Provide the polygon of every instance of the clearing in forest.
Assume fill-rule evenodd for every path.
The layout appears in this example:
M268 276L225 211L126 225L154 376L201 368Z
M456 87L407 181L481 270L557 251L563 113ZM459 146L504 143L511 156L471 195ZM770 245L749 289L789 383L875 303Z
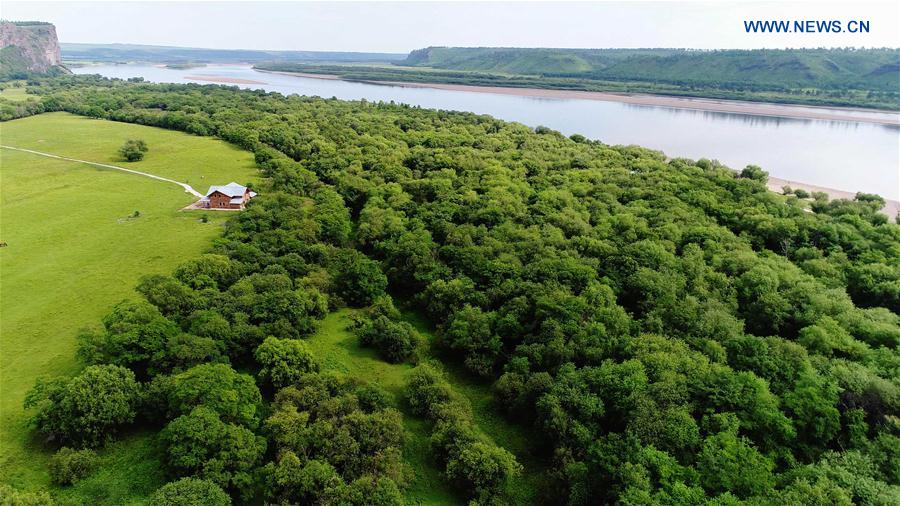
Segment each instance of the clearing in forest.
M374 349L362 347L353 332L348 329L352 315L360 310L344 309L329 314L320 324L317 332L306 340L323 370L345 374L363 381L377 384L394 395L398 407L403 413L406 436L404 447L404 458L413 469L415 476L405 493L408 504L426 504L430 505L459 504L464 502L445 479L442 469L432 456L430 446L431 423L410 413L405 408L403 398L407 375L414 367L408 363L392 364L381 359ZM511 483L510 491L513 504L530 504L537 493L545 470L544 465L530 453L532 447L527 429L510 423L500 414L492 402L492 394L489 384L472 377L460 368L454 367L451 361L442 361L446 375L455 390L470 401L478 428L494 442L512 452L525 469L523 475ZM429 343L434 343L434 336L423 320L413 313L406 313L405 317Z

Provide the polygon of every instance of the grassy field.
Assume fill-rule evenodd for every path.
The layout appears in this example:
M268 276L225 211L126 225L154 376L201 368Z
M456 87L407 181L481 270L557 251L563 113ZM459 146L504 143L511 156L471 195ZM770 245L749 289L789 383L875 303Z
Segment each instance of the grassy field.
M439 465L432 459L429 440L431 428L430 423L405 411L402 401L406 375L413 367L408 364L391 364L384 361L371 349L361 347L356 337L347 328L354 310L344 309L328 315L317 330L307 341L324 370L334 371L380 385L394 395L404 413L404 424L406 429L405 458L412 468L415 476L406 493L407 503L427 505L461 504L465 500L456 494L444 479ZM496 443L513 452L526 469L524 475L511 485L513 504L529 504L537 493L541 477L545 469L539 461L530 454L529 435L523 428L510 424L497 411L491 401L492 394L488 385L469 377L461 370L447 364L446 371L455 389L466 397L472 405L479 428ZM405 313L405 317L424 336L433 342L433 334L424 322L413 313Z
M30 96L26 94L25 86L21 87L11 87L4 89L0 92L0 97L13 101L24 101Z
M50 487L45 464L49 455L28 428L22 400L38 376L71 375L82 366L75 359L75 335L81 327L96 325L117 301L136 296L133 288L142 274L167 273L184 260L201 253L220 232L226 215L209 212L209 223L201 223L201 212L178 211L193 199L176 185L125 173L3 149L0 153L0 240L7 244L0 249L0 426L0 480L23 490ZM218 140L142 126L89 119L56 112L0 124L0 142L5 145L33 149L69 157L114 164L187 182L203 192L208 184L253 181L257 177L252 155ZM50 488L62 504L139 504L164 480L154 457L157 450L151 436L136 434L103 450L101 471L71 489ZM151 149L143 162L122 162L116 150L127 138L143 138Z

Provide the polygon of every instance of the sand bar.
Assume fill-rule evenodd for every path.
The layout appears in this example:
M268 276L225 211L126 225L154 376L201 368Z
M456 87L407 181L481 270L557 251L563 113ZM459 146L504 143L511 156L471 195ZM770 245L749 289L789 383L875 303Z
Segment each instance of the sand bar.
M191 76L185 76L184 79L189 80L234 84L268 84L264 82L246 79L219 76L201 75L195 75Z
M489 93L542 98L597 100L651 106L774 117L817 120L860 122L900 126L900 111L889 111L855 108L812 106L703 98L681 97L661 95L621 93L570 90L483 86L453 84L363 80L352 80L369 84L484 93ZM333 80L341 78L335 75L274 71L256 70L260 72L288 75L299 77Z

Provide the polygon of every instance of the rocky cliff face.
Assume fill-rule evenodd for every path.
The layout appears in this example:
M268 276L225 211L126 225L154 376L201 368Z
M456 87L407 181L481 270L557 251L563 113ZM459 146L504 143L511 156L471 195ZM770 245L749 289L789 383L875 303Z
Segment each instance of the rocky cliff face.
M12 22L2 21L0 25L0 67L0 76L7 77L25 77L32 74L41 74L56 73L66 70L61 65L60 47L54 25L49 23L33 22Z

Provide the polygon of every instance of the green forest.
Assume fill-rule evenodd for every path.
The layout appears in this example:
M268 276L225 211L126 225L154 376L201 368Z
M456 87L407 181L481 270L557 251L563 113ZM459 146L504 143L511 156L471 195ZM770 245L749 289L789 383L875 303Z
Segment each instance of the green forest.
M30 81L28 101L0 101L2 120L55 111L218 137L252 152L264 178L247 210L233 215L206 255L189 259L168 275L146 276L136 288L143 298L117 304L96 328L78 335L82 373L39 381L26 399L35 435L46 441L54 481L64 486L89 471L93 451L139 428L157 433L169 482L154 493L149 504L254 504L399 505L419 469L405 457L411 445L423 447L460 504L894 505L900 501L900 225L880 212L882 198L859 193L854 200L803 199L766 190L767 172L753 165L736 172L713 161L682 159L634 146L614 146L481 115L423 109L390 103L313 98L220 86L131 82L88 76L65 76ZM375 382L333 375L307 341L329 314L355 307L350 331L385 363L410 365L398 395ZM491 390L491 407L531 434L528 462L478 429L476 407L459 393L458 372ZM440 353L428 352L423 333L403 316L411 312L428 324ZM542 480L527 500L514 490L526 473ZM413 421L426 427L421 439L403 438L403 425ZM46 496L6 490L38 505Z
M896 49L802 49L718 50L710 51L675 49L555 49L430 47L411 52L406 59L382 66L338 65L322 62L293 62L275 61L256 64L262 69L333 74L352 80L431 82L460 84L674 95L819 105L854 106L894 110L900 109L900 52Z

